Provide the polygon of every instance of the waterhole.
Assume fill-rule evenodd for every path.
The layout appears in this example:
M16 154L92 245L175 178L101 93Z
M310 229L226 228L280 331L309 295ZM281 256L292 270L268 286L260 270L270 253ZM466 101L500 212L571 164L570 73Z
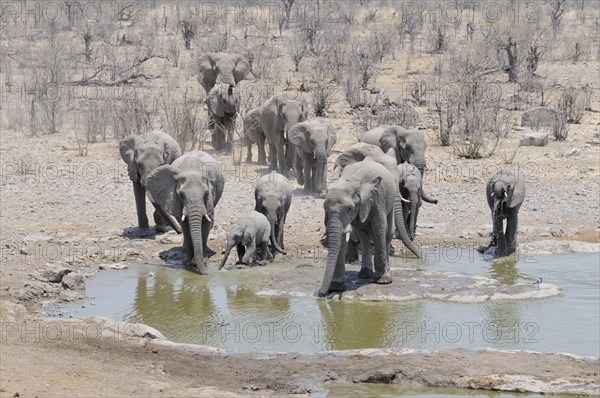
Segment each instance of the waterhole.
M421 268L434 271L451 271L469 275L480 275L494 278L504 285L542 282L557 285L563 291L561 296L538 299L500 300L466 304L423 299L398 302L368 302L318 299L314 297L270 297L255 294L271 274L296 268L301 262L275 263L262 267L217 271L214 265L209 276L200 276L191 270L152 264L130 264L128 269L116 271L101 271L94 277L86 280L86 299L66 305L63 316L85 317L102 316L126 322L144 323L157 329L172 341L218 347L230 352L294 351L301 352L371 348L448 349L468 348L522 349L543 352L559 352L600 357L600 261L597 253L585 254L541 255L525 258L518 262L510 259L486 261L478 254L465 249L457 255L431 256L423 260L392 257L392 268ZM312 263L313 266L324 267L324 263ZM359 269L355 264L347 269Z

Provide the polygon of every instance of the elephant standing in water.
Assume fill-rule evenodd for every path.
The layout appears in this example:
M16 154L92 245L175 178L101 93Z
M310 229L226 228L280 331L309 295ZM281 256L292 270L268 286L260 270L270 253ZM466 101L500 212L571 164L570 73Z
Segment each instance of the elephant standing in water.
M290 184L284 176L274 171L260 178L255 189L255 202L256 200L255 210L265 215L270 223L271 229L271 235L270 240L274 250L271 252L275 255L275 250L285 254L285 247L283 239L285 222L292 200L292 188Z
M207 246L208 235L214 224L214 212L223 192L225 181L217 161L207 153L198 150L194 150L180 157L171 165L160 166L149 174L146 184L151 201L160 207L162 211L175 217L181 225L184 235L183 246L187 253L188 262L194 261L200 274L207 274L207 268L203 256L213 253Z
M414 240L416 232L418 213L422 203L422 183L421 174L415 166L405 162L401 164L397 165L400 177L400 181L399 188L402 201L403 213L406 225L406 228L411 239Z
M329 239L329 248L325 273L318 295L322 297L334 292L341 292L346 290L344 279L347 244L351 230L356 232L361 244L362 252L362 265L358 277L367 278L373 277L376 283L387 284L392 282L389 264L389 248L391 244L394 221L394 203L397 193L393 176L384 166L368 157L364 160L344 167L339 180L329 184L324 204L327 220L327 231ZM375 274L373 271L370 243L372 239L374 246Z
M289 147L288 140L288 131L296 124L305 121L308 117L308 105L304 99L298 100L293 100L287 99L284 95L278 94L266 100L260 107L260 118L262 130L269 145L269 161L274 169L277 168L281 174L286 175L291 164L292 160L292 152Z
M239 263L246 264L250 264L255 254L257 247L260 251L260 258L257 264L264 265L267 260L272 260L273 256L267 247L271 237L271 226L265 215L254 210L247 215L242 217L232 224L227 234L227 244L222 262L221 263L219 269L222 269L227 259L232 248L236 245L237 249ZM277 244L274 248L278 249Z
M418 130L409 130L400 126L392 125L382 125L365 132L360 138L360 142L370 143L378 146L386 153L396 158L397 164L407 162L417 167L421 174L422 180L425 176L426 162L425 158L426 144L424 136L422 132ZM438 203L438 199L431 199L422 189L422 199L426 202L434 204Z
M218 151L226 149L226 138L231 139L231 130L235 123L236 115L239 109L239 91L237 84L244 79L249 71L249 64L245 57L239 54L217 53L205 53L197 58L197 79L207 93L207 103L209 111L209 126L213 133L212 145ZM220 86L214 90L214 86ZM227 147L231 145L230 140Z
M298 184L304 185L304 193L308 194L315 191L322 197L325 197L325 192L327 169L327 160L336 142L336 135L334 127L327 123L321 123L315 120L309 120L295 124L288 132L288 137L289 141L295 150L294 163Z
M515 252L517 243L518 212L525 198L526 190L524 179L518 171L508 167L502 168L492 176L486 188L486 197L492 214L493 232L491 243L487 246L481 246L477 249L482 253L492 249L494 257L502 257L507 256ZM502 223L505 218L507 221L505 231Z
M133 183L133 187L138 219L138 225L140 229L147 230L149 227L146 211L146 180L150 172L159 167L166 164L170 164L182 155L182 151L179 144L169 135L159 130L156 130L139 135L131 135L120 141L119 148L122 159L127 164L129 177ZM167 220L177 232L181 233L181 229L174 219L168 220L169 215L165 214L157 207L154 213L154 221L161 230Z

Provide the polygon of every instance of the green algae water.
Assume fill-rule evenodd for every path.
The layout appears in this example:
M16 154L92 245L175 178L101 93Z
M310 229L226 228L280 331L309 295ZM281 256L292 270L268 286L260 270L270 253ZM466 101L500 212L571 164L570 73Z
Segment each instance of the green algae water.
M510 258L489 262L473 251L452 249L446 255L428 256L421 260L392 257L392 267L419 268L435 271L451 271L471 275L482 275L497 279L502 284L535 283L542 278L544 283L554 284L562 290L562 296L539 299L501 300L466 304L423 299L400 302L361 302L318 299L314 297L279 297L263 296L255 294L273 272L292 269L302 263L285 263L219 272L212 266L210 276L201 276L187 269L148 264L130 264L128 269L116 271L101 271L94 277L86 280L86 300L67 305L63 310L64 316L84 317L103 316L126 322L144 323L157 329L172 341L218 347L230 352L296 351L301 352L372 348L404 348L429 350L495 348L568 353L586 356L600 356L600 262L598 253L585 254L539 255L516 262Z

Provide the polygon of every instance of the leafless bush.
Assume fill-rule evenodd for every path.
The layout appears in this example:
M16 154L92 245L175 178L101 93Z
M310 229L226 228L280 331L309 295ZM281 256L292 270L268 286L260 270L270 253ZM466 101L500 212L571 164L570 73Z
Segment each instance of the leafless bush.
M113 130L115 139L121 139L132 134L140 134L152 129L152 125L151 116L152 112L147 102L141 97L137 91L133 91L114 98L108 105L110 110L111 123Z
M427 83L424 79L420 79L414 83L412 87L410 92L411 96L419 106L425 105L427 101L426 97L427 89Z
M301 39L295 36L287 41L287 51L291 58L295 68L295 72L299 72L299 65L302 60L307 55L307 51L305 43Z
M163 98L160 104L161 114L161 122L163 127L180 145L184 152L193 148L198 141L203 144L208 126L208 117L200 105L204 103L204 99L199 100L188 96L188 91L187 87L181 99L174 96L167 96ZM203 92L199 89L198 92Z
M276 60L278 56L277 52L278 51L271 46L259 45L251 49L253 62L251 64L251 73L258 79L270 79L277 80L281 73L281 71Z
M378 123L381 124L400 125L406 128L414 128L420 126L422 123L418 113L414 108L407 103L402 102L392 104L386 109L378 113L377 118Z
M108 112L108 108L104 100L88 100L81 103L82 109L81 116L83 120L83 125L85 132L86 141L90 143L95 143L99 141L105 142L107 137L107 123L106 116Z
M367 95L365 91L362 87L362 80L350 73L345 76L344 82L344 89L345 97L348 103L352 109L354 109L367 106L368 102Z
M394 50L394 40L396 33L391 25L387 25L377 26L368 33L367 43L372 50L374 59L381 63L386 55L390 55Z
M438 54L443 52L447 49L448 43L448 25L443 18L432 18L429 29L427 31L427 37L431 53Z
M557 113L555 123L553 129L553 135L557 141L563 141L567 138L569 130L569 125L566 118L566 115L562 113L560 108Z
M166 50L167 54L167 57L171 63L172 67L177 67L179 64L180 51L177 40L173 38L172 38L168 41Z
M376 66L378 63L378 55L376 54L368 41L361 38L356 38L352 40L348 67L352 69L354 74L355 73L359 75L361 80L361 87L366 89L371 78L375 76L376 70Z
M584 114L584 112L589 106L591 98L591 91L588 83L580 89L575 89L574 87L570 87L563 91L558 101L557 112L562 115L567 123L579 124Z
M327 111L333 102L335 94L337 93L337 87L333 84L322 83L322 81L312 86L311 92L311 102L313 110L315 116L329 116Z

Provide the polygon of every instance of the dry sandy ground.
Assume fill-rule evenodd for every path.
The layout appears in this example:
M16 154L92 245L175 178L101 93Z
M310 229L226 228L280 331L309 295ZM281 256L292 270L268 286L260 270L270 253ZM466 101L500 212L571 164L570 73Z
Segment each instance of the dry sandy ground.
M35 341L27 331L23 339L13 325L33 327L40 300L77 298L78 293L61 291L38 278L52 264L65 264L74 269L92 269L102 263L125 260L158 259L158 253L178 245L180 238L171 234L153 236L148 239L127 239L123 231L136 225L135 205L125 165L119 158L116 141L89 145L89 157L78 157L74 138L68 133L32 138L13 131L3 131L1 146L2 163L0 217L2 238L1 295L2 303L1 396L149 396L250 394L255 395L278 395L315 390L326 380L362 380L372 375L376 381L404 383L409 386L433 386L491 388L536 391L573 391L574 385L589 393L598 390L598 360L588 361L565 356L518 353L470 353L451 351L423 355L401 354L349 353L342 356L324 354L278 355L259 364L254 356L209 354L205 351L185 352L142 338L131 344L112 339L79 341L66 333L65 338ZM588 113L582 125L572 126L568 141L561 143L551 140L547 147L521 147L514 162L526 174L527 198L520 212L519 244L530 254L578 250L598 250L600 218L598 203L600 174L597 113ZM417 244L433 248L487 244L491 230L490 212L484 199L484 185L501 161L501 155L482 160L459 160L447 149L437 146L430 135L427 157L430 170L424 187L441 202L437 205L424 204L420 214ZM217 208L210 246L219 251L226 230L235 217L253 208L253 185L263 171L252 164L235 168L229 156L219 155L227 180L224 195ZM296 189L285 235L291 257L311 258L323 250L318 241L324 233L322 199L304 196ZM333 112L330 119L338 128L340 150L352 144L354 137L348 115ZM514 132L500 151L515 147L521 132ZM503 385L494 375L504 375L513 381ZM375 375L376 368L384 368L384 375ZM216 271L216 258L209 265ZM575 147L577 155L568 156Z

